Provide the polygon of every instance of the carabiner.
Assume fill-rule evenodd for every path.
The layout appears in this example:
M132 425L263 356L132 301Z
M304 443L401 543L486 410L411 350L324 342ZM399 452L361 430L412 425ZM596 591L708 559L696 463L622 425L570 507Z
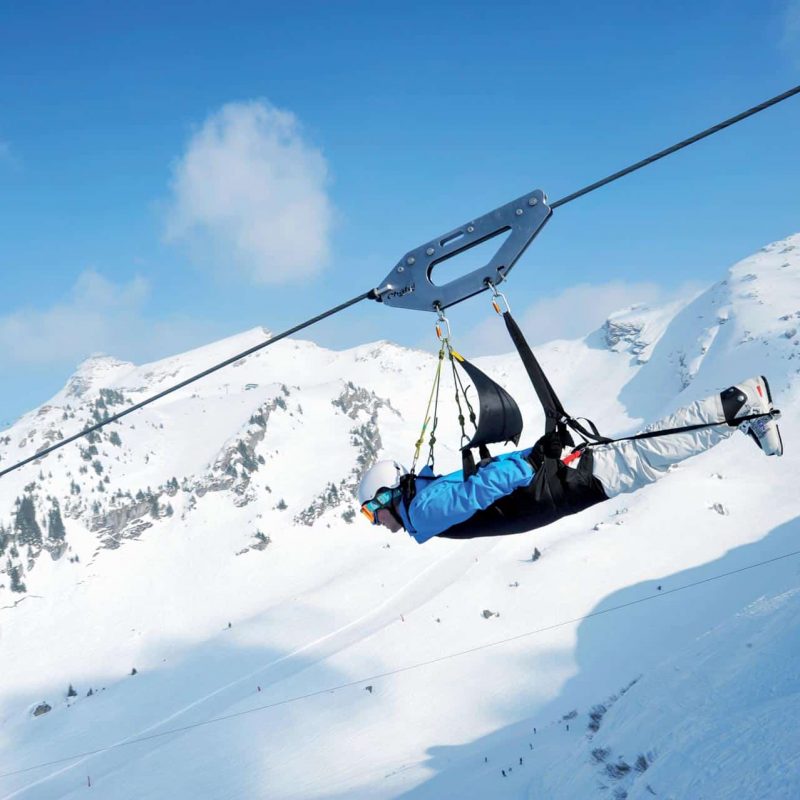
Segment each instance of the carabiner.
M492 281L487 279L486 282L491 289L493 294L492 305L497 314L501 314L503 313L497 301L500 297L505 305L506 312L510 313L510 306L504 294L498 291L495 285Z
M440 340L443 340L441 323L446 327L447 335L444 339L445 341L449 341L452 337L450 326L449 322L440 306L436 305L436 310L438 318L435 328L437 336Z

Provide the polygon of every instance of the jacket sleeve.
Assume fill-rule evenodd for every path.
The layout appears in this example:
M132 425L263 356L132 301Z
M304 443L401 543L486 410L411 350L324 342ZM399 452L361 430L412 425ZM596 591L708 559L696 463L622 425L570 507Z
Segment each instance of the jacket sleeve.
M518 488L529 484L533 476L533 470L526 460L519 458L494 461L486 465L466 480L436 480L414 498L409 509L410 520L417 533L417 541L424 541L450 527L468 519L478 511L486 508L497 500Z

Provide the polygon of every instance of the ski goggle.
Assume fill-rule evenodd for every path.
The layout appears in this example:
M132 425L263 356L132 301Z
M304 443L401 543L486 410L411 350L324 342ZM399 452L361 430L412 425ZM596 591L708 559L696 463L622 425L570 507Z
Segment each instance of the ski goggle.
M382 508L388 507L391 503L393 496L393 491L388 489L378 492L374 499L367 502L362 505L361 510L362 514L369 520L371 524L376 524L376 512Z

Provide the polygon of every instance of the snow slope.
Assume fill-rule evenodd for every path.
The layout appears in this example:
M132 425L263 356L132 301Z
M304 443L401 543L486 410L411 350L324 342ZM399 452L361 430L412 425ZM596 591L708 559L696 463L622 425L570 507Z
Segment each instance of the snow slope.
M583 340L552 342L538 352L568 409L589 414L609 433L633 430L684 402L758 372L766 374L783 415L784 459L765 459L744 436L737 436L636 495L616 499L537 532L492 540L415 542L363 525L351 494L362 471L384 454L409 460L435 365L433 355L379 342L336 353L299 340L285 340L108 427L92 442L77 443L0 481L0 798L73 798L90 790L102 798L541 798L792 798L800 796L800 641L796 624L800 595L800 502L796 493L800 352L800 234L745 259L706 292L673 307L624 309ZM257 329L194 351L140 367L104 357L87 360L59 394L0 434L2 466L264 339L269 332ZM515 355L477 360L519 399L533 441L542 419ZM454 415L441 415L437 468L456 468L458 435Z

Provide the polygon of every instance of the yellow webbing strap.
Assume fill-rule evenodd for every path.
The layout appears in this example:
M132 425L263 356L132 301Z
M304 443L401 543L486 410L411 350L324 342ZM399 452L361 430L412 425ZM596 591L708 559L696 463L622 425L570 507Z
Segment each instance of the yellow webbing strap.
M465 360L463 356L454 349L451 347L449 350L450 354L454 357L460 362L462 362Z

